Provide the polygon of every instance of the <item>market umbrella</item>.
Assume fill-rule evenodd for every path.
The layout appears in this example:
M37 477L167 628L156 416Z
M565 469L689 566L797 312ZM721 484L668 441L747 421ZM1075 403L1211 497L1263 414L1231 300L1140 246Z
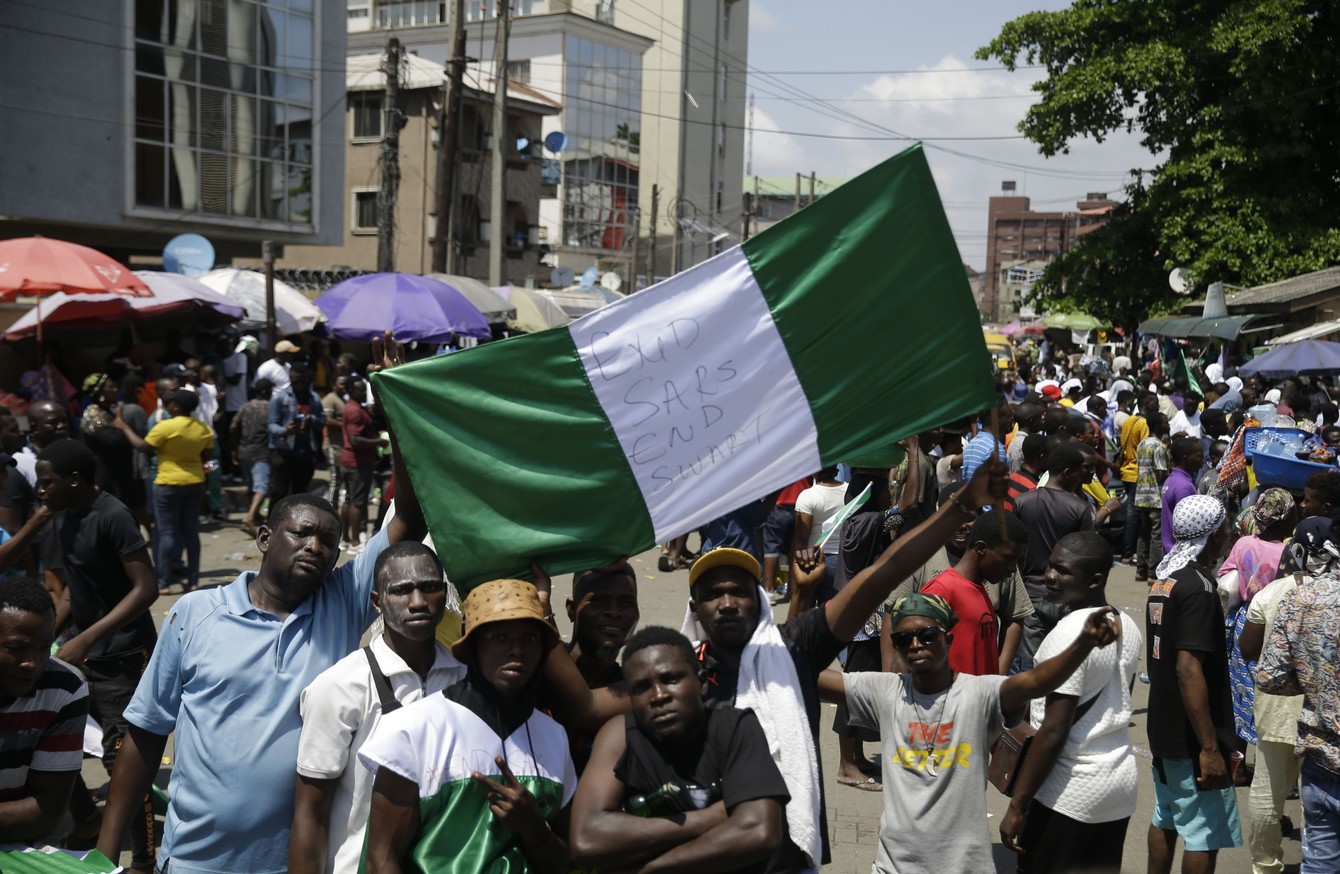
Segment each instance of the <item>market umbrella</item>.
M553 302L535 290L511 286L499 286L492 289L516 308L516 317L507 321L508 329L523 333L536 333L552 328L567 325L571 320L567 314Z
M150 289L125 266L96 250L81 245L39 236L0 241L0 301L12 301L20 295L37 296L36 332L40 341L42 332L42 298L56 293L77 294L107 293L121 296L140 297L152 296Z
M220 268L195 278L200 282L245 308L245 321L260 326L266 325L266 299L264 275L258 272L233 268ZM274 283L276 331L281 337L312 331L325 317L320 309L300 291L276 279Z
M1340 373L1340 343L1320 340L1306 340L1298 342L1283 344L1245 363L1238 368L1239 375L1247 376L1256 375L1268 378L1280 378L1297 375L1324 375Z
M327 327L333 336L348 339L367 339L388 330L404 341L445 342L458 335L483 339L493 336L488 321L459 291L440 281L419 275L400 273L374 273L348 279L329 289L317 299L317 305L327 317Z
M1107 327L1107 324L1085 313L1052 313L1043 318L1042 324L1047 327L1062 328L1074 331L1086 331Z
M467 277L442 273L428 273L429 277L445 283L455 289L469 301L492 324L502 324L516 317L516 307L503 298L480 280Z
M67 330L97 328L119 324L124 320L139 321L165 316L175 316L194 311L217 323L230 323L242 319L246 312L243 307L192 278L179 274L137 270L134 274L152 291L153 297L133 297L112 293L70 295L63 292L52 293L41 305L40 323L48 328L59 327ZM36 333L39 326L38 308L34 307L5 330L4 339L14 341Z

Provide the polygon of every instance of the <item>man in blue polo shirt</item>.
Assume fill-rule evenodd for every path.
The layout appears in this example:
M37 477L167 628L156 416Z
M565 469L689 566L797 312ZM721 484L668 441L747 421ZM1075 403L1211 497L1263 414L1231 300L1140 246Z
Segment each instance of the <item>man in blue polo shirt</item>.
M358 647L375 614L370 599L376 557L392 543L423 539L427 531L413 489L393 442L397 513L356 559L337 569L340 524L328 501L303 493L278 501L256 537L262 556L259 572L244 572L231 585L184 595L167 618L154 654L124 717L130 725L114 769L98 848L111 859L118 858L125 829L159 768L168 735L175 733L175 760L160 867L174 874L229 872L265 874L285 871L293 811L293 777L301 728L299 696L314 678Z

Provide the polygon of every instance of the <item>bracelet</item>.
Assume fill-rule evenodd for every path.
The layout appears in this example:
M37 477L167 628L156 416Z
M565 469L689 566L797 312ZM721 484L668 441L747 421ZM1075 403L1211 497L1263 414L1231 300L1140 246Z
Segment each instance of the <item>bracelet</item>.
M978 514L979 508L969 505L962 500L962 489L951 494L949 500L957 507L964 512L974 516Z

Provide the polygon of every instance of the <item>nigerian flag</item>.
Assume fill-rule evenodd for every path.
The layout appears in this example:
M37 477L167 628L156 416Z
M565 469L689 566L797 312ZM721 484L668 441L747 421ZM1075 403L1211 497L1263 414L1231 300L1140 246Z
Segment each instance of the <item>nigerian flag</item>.
M899 439L986 408L992 403L992 373L971 291L924 154L919 144L877 166L754 238L659 284L559 328L406 365L373 377L378 398L391 420L438 551L452 580L463 593L480 582L504 576L528 576L532 557L551 574L581 569L645 550L834 463L884 449Z

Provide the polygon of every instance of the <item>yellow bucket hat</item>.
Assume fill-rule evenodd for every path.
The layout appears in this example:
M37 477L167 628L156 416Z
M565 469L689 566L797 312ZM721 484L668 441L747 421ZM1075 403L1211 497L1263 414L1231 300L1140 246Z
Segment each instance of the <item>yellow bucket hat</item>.
M471 635L479 628L487 624L518 619L531 619L541 624L546 631L545 653L559 641L558 633L547 620L534 585L525 581L513 579L500 579L483 583L470 591L463 604L464 632L451 646L452 653L459 661L464 658Z

